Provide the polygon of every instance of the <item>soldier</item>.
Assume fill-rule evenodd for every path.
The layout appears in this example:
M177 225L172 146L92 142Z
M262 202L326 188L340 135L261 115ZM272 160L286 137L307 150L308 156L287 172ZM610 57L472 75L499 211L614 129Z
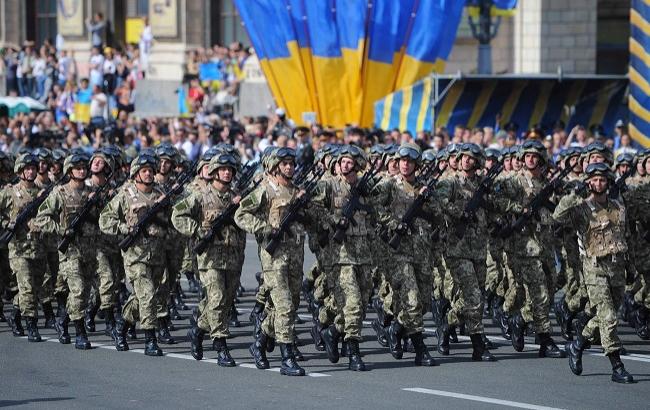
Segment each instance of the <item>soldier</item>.
M126 352L129 348L126 338L127 331L138 319L145 334L145 356L162 356L163 352L158 346L155 329L159 307L165 305L168 295L160 293L154 283L161 283L164 272L164 239L167 232L167 218L163 212L159 212L144 229L146 234L139 235L131 247L122 252L127 278L131 282L134 291L123 307L122 320L118 321L114 335L116 350ZM102 232L111 235L127 235L135 226L141 217L158 201L163 199L163 193L154 183L155 171L158 167L158 159L150 154L142 153L131 162L129 177L133 182L126 183L102 211L100 215L99 225Z
M417 260L417 256L413 254L418 236L425 221L417 220L413 227L406 226L400 221L418 194L423 192L425 187L416 186L416 171L421 155L420 148L414 144L403 144L398 150L396 155L399 160L399 175L393 178L385 179L374 188L373 193L380 223L388 228L389 232L400 234L401 240L397 249L392 255L395 259L395 271L388 275L394 295L395 319L390 326L388 337L391 353L397 359L401 358L403 351L397 342L406 336L411 338L416 353L414 365L434 366L435 362L429 353L423 339L423 295L428 295L429 301L432 287L431 272L420 271L423 267Z
M269 365L265 352L268 338L273 338L280 343L282 358L281 375L305 376L305 371L297 364L294 352L294 327L295 313L300 301L300 290L301 286L305 227L297 221L291 225L290 231L283 236L281 242L274 255L269 254L262 246L259 250L265 285L270 295L270 299L265 308L266 317L262 323L262 328L250 350L258 369L268 369ZM235 215L235 221L240 228L252 234L265 237L276 232L288 206L294 198L303 194L292 183L295 166L295 150L288 148L280 148L268 160L269 178L250 194L240 202L240 206Z
M7 320L4 314L4 299L11 300L12 294L18 291L15 281L15 276L11 270L9 262L8 244L0 244L0 322L6 322ZM10 185L13 178L14 161L12 156L0 150L0 192Z
M531 218L525 225L521 232L514 232L511 239L512 243L511 261L509 262L515 276L513 286L524 289L529 299L534 327L540 343L539 356L556 358L565 357L564 353L556 346L550 335L552 330L549 318L550 293L555 291L548 288L545 266L551 262L544 259L548 256L544 248L549 242L548 238L552 233L551 227L553 222L549 210L543 207L539 212L539 219ZM520 215L528 211L524 206L546 185L545 168L547 160L546 149L542 143L536 140L528 140L521 146L520 153L524 169L510 178L500 181L495 187L495 205L504 212ZM514 313L511 319L512 343L515 350L522 351L524 346L524 333L526 325L521 311L523 306L519 303L511 307L510 313Z
M59 252L59 271L63 277L69 290L66 307L67 315L57 320L57 330L61 344L71 343L67 332L68 318L73 321L76 333L75 342L75 348L84 350L92 348L87 336L84 320L85 311L87 307L96 266L96 256L95 241L97 233L97 226L90 219L85 221L76 234L65 253ZM88 173L89 157L85 154L73 154L65 159L63 172L71 178L68 183L56 187L41 206L34 223L40 231L61 236L69 233L70 223L75 215L94 194L85 183Z
M220 366L231 367L237 365L230 354L226 341L229 336L228 319L230 308L233 304L241 273L239 261L242 250L238 245L244 233L233 224L227 224L220 229L221 237L211 243L206 251L198 256L198 266L202 282L206 290L206 304L199 317L198 322L188 332L188 338L191 342L191 354L197 360L201 360L203 355L202 341L206 332L210 333L214 349L218 355L217 361ZM172 224L183 235L200 238L206 234L218 216L230 205L240 200L230 187L239 164L238 160L230 154L217 154L209 162L208 173L213 176L212 183L201 190L194 191L175 205L172 216Z
M625 254L628 249L626 241L626 209L622 202L608 197L607 191L614 177L608 166L603 163L589 164L586 170L586 180L589 186L590 194L585 200L575 193L562 198L553 215L559 223L568 224L576 228L583 244L585 253L583 265L586 285L591 307L588 314L597 318L601 334L601 343L612 366L612 381L619 383L633 383L633 378L626 370L620 358L621 342L617 333L617 311L622 303L625 283ZM582 372L582 352L589 347L590 341L586 333L577 333L577 339L566 346L569 358L569 364L573 373L579 376Z
M458 167L458 176L440 182L436 190L437 207L449 219L451 228L445 260L454 281L458 287L459 297L463 299L463 308L462 315L473 346L472 359L476 361L496 361L494 357L485 346L483 339L484 334L482 322L483 305L484 301L482 292L485 287L487 251L487 216L484 209L478 208L475 212L474 220L470 220L471 215L464 215L466 205L480 185L482 178L476 173L482 168L484 157L480 147L474 144L460 144L457 157ZM455 315L448 315L442 318L442 325L437 328L439 344L446 345L445 353L449 355L449 325L459 325L460 323ZM464 227L464 234L458 228L461 223Z
M38 342L42 340L37 327L38 305L38 290L42 286L45 267L45 254L40 235L33 231L33 221L28 222L27 226L15 226L16 218L21 211L37 197L39 191L34 182L37 175L39 160L37 156L27 153L19 156L15 161L14 172L19 177L19 182L8 186L0 192L0 207L1 225L3 229L15 230L14 236L8 245L10 267L16 278L18 293L14 296L12 312L9 321L14 336L24 336L24 330L21 323L21 317L24 316L27 324L29 342Z
M321 182L320 193L312 200L322 211L322 217L318 218L324 230L334 233L338 230L344 233L344 237L337 240L332 237L332 254L334 258L333 268L329 276L329 287L333 289L334 298L338 309L334 324L320 331L330 361L334 363L338 362L339 356L338 344L339 338L348 345L349 369L356 371L365 371L366 367L359 352L359 345L366 306L372 290L370 263L370 250L368 246L369 222L368 218L369 208L364 197L368 192L361 193L358 199L362 205L349 221L342 213L358 181L358 172L363 170L363 158L360 149L355 146L343 146L338 152L339 175Z
M52 306L52 302L54 298L54 287L57 280L59 267L59 260L57 248L57 240L56 235L46 234L42 236L46 254L47 266L44 277L43 283L39 290L40 292L39 299L41 300L45 321L44 328L54 328L55 324L55 316ZM33 152L39 159L38 174L34 184L41 190L46 188L53 183L48 172L52 169L53 157L52 152L46 148L38 148Z

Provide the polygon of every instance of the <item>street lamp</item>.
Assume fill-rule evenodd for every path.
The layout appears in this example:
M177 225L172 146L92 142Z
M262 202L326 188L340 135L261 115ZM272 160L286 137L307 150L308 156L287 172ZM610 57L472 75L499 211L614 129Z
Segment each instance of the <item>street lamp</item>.
M468 21L472 32L472 36L479 41L478 60L478 74L492 74L491 40L497 35L498 29L501 22L501 16L497 16L493 23L491 13L491 9L494 4L493 0L467 0L467 6L473 7L477 7L479 11L478 22L475 22L471 14L468 15Z

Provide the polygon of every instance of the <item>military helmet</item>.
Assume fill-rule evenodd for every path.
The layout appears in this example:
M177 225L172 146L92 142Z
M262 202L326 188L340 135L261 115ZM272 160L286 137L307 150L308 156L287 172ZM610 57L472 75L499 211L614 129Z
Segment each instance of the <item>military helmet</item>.
M416 144L410 143L405 143L400 145L395 156L399 159L409 159L418 162L421 158L421 151L420 147Z
M270 171L269 164L269 159L273 156L274 152L278 150L279 148L275 146L268 146L263 151L261 156L261 160L262 166L265 171Z
M179 155L178 151L174 146L169 143L162 143L155 148L155 153L159 159L166 159L176 164Z
M449 157L454 156L454 158L457 154L459 150L459 145L461 144L451 143L446 147L446 149L448 153Z
M501 151L501 155L504 160L512 157L513 153L512 147L504 147Z
M649 158L650 160L650 148L644 148L646 149L642 149L637 152L636 157L637 163L640 163L645 169L645 163Z
M66 175L70 172L69 171L80 164L82 164L86 167L88 167L90 157L85 153L75 153L77 154L72 154L67 157L64 162L63 169L63 174Z
M384 163L388 163L391 160L396 159L396 154L399 147L399 145L394 143L392 143L384 146Z
M34 165L34 166L38 167L39 161L38 157L30 153L25 153L19 155L14 164L14 173L17 174L21 172L26 167L30 165Z
M151 167L155 171L158 167L158 161L157 157L148 153L141 153L131 162L130 173L130 178L134 178L139 171L143 168L147 167Z
M448 161L448 153L445 147L444 149L439 150L436 155L436 158L438 162L443 161Z
M352 159L355 163L356 167L359 169L364 169L366 161L365 160L361 149L354 145L344 145L337 150L337 157L336 161L340 162L342 158L346 157Z
M112 156L108 154L102 149L95 151L90 158L89 162L89 166L96 158L101 158L104 162L106 167L108 167L106 174L111 174L115 169L115 160Z
M605 161L610 165L614 164L613 163L613 155L611 151L607 146L600 142L596 141L586 146L583 151L586 156L586 160L589 161L592 154L599 154L604 157Z
M426 164L433 163L436 161L436 154L434 150L432 149L428 149L422 152L422 162Z
M538 155L542 163L548 163L548 159L547 150L543 143L538 140L526 140L521 146L518 153L519 159L523 161L526 154L530 153Z
M223 167L231 167L235 173L238 170L240 162L236 157L231 154L227 153L221 153L212 157L209 163L208 168L208 173L211 174Z
M472 157L477 160L482 161L485 157L483 150L477 144L471 143L465 143L459 144L457 156L459 159L461 155L467 155Z
M622 153L617 156L614 163L614 168L616 168L620 165L626 164L630 166L634 166L634 155L633 155L629 153Z
M49 163L51 163L53 158L52 153L52 151L47 148L39 147L41 148L34 149L33 154L39 158L39 161L43 161Z
M0 151L0 167L6 172L12 172L13 168L14 168L14 160L12 155L7 153L3 151Z
M501 151L498 149L493 148L489 148L485 150L485 158L487 159L491 159L499 161L501 158Z
M380 157L384 154L385 150L385 147L381 144L374 144L370 149L370 156L371 158L376 157Z
M52 151L52 158L53 162L62 164L65 160L67 153L65 149L60 148Z
M284 160L291 160L295 162L296 154L295 150L291 148L283 147L284 148L279 148L269 156L269 158L267 161L268 170L272 171L276 168L278 164Z
M593 163L588 165L585 171L586 175L585 179L587 180L595 176L605 176L611 183L615 179L614 175L610 168L607 164L601 162L599 163Z

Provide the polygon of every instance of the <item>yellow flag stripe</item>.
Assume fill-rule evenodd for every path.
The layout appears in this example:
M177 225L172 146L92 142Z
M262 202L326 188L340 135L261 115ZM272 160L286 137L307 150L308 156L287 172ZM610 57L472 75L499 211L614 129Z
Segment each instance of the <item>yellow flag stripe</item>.
M392 106L393 98L394 94L392 93L388 95L387 95L384 101L384 108L380 128L386 130L388 129L390 118Z
M570 112L565 108L575 106L576 103L585 86L586 82L583 80L577 80L571 87L567 96L561 116L561 121L567 124L570 116Z
M630 135L633 139L641 144L645 147L646 147L650 146L650 138L649 138L642 133L635 127L633 123L630 123L628 129Z
M640 88L646 95L650 96L650 83L646 82L648 81L632 67L630 65L629 70L629 74L630 82Z
M524 89L528 84L528 80L518 80L515 85L508 98L504 104L502 112L501 119L502 124L505 124L509 122L516 106Z
M432 83L432 77L428 76L430 77L425 78L423 82L424 87L421 101L416 124L417 130L423 130L426 117L427 110L430 105L431 101ZM435 131L434 129L430 131Z
M540 93L535 103L533 111L529 120L528 129L530 129L536 124L540 122L547 108L549 99L554 85L554 81L544 81L540 86Z
M440 109L439 114L436 115L436 120L435 127L443 126L447 125L452 112L456 105L464 89L465 85L465 81L457 81L451 88L448 92Z
M641 30L647 35L650 35L650 23L644 19L644 17L638 12L634 9L630 9L630 22Z
M480 120L491 98L496 87L497 81L489 81L484 84L478 97L475 103L470 117L467 124L467 128L473 128Z
M612 95L616 91L615 82L607 82L605 86L604 86L599 90L596 103L590 119L588 125L596 124L602 124L602 121L609 105L609 100Z
M399 129L403 130L407 128L408 114L411 107L413 88L413 86L409 86L402 90L402 103L400 108L399 119Z

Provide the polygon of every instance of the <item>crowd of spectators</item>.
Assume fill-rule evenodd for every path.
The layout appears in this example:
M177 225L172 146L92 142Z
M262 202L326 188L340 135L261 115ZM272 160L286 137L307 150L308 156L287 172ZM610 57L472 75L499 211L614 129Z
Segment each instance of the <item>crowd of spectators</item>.
M235 118L233 109L239 88L250 62L255 62L254 51L239 43L192 50L186 54L183 81L185 85L187 108L183 115L173 118L153 117L139 118L133 115L137 82L147 76L149 53L154 39L147 23L139 44L128 44L123 47L103 47L99 33L103 28L101 16L95 16L94 20L86 22L92 37L87 77L81 75L74 53L47 41L37 47L31 42L26 42L21 49L4 48L0 61L0 71L5 73L8 96L30 96L45 105L45 111L17 115L12 118L0 115L0 150L16 153L21 147L60 146L69 149L79 147L90 151L108 143L122 145L132 157L144 148L169 140L192 161L216 143L227 142L237 146L244 160L256 159L268 145L295 147L302 159L308 160L318 148L327 143L346 143L369 147L376 143L416 142L424 148L442 149L450 143L473 142L485 147L498 148L508 147L528 138L537 138L543 141L552 157L556 157L561 149L571 146L584 146L597 139L607 144L618 154L624 152L634 153L635 149L623 122L619 121L610 136L600 127L575 126L568 133L566 125L559 121L546 129L540 126L525 130L512 123L501 125L498 117L494 126L470 128L459 125L450 130L443 128L430 132L422 131L414 135L408 131L393 130L363 129L351 126L340 129L314 124L309 127L296 127L282 108L271 110L265 116ZM87 106L87 112L80 112L79 106Z

